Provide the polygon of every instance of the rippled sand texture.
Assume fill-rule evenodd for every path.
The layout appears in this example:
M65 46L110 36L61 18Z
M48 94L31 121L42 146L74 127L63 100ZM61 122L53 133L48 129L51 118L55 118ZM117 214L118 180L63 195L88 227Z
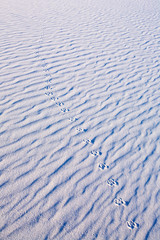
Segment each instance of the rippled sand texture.
M0 17L0 122L1 126L0 131L0 239L30 240L47 239L65 240L96 239L103 240L110 239L114 240L133 239L160 239L160 34L160 0L154 0L52 0L1 0Z

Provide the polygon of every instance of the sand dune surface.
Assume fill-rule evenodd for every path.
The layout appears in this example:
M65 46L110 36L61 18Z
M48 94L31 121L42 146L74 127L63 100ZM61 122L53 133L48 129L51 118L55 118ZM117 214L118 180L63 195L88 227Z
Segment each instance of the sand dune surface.
M149 239L156 240L160 239L160 63L160 0L154 0L53 0L1 0L0 17L0 158L0 239L7 240L36 240L40 239L73 240L100 240Z

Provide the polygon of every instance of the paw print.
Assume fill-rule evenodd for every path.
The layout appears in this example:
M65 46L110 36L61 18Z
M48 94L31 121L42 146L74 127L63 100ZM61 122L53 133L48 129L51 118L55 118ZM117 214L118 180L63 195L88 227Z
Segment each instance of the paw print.
M92 144L92 141L89 139L83 139L83 143L84 142L87 144Z
M138 224L135 222L131 220L129 221L127 221L127 227L130 229L138 228Z
M69 109L63 108L60 110L65 113L65 112L69 112Z
M48 85L45 87L47 90L51 88L50 85Z
M105 170L105 169L109 168L109 166L103 163L101 163L100 162L99 167L101 170Z
M59 99L56 97L51 97L51 100L56 101Z
M119 206L122 205L124 205L125 207L126 203L123 199L122 201L122 198L115 198L114 201L115 204Z
M75 129L79 132L85 132L87 130L82 128L79 128L81 127Z
M100 151L92 150L91 153L93 156L98 156L102 154Z
M118 182L116 181L112 178L110 178L109 180L108 178L107 184L110 186L114 186L118 185Z
M73 122L77 120L78 119L74 117L68 119L70 120L68 121Z
M61 102L57 102L56 105L59 106L63 106L65 104Z

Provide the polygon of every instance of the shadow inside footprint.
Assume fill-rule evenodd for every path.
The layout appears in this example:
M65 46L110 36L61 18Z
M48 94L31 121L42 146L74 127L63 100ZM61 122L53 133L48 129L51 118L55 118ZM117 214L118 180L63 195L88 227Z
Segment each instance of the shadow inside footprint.
M129 205L129 201L125 201L126 206L128 206Z

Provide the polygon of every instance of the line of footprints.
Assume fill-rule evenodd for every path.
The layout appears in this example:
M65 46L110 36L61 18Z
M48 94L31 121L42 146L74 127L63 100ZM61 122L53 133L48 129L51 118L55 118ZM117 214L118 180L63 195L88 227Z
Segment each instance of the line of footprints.
M52 88L50 84L52 79L52 77L49 71L45 62L44 62L43 67L46 77L48 80L46 81L47 83L45 95L46 95L53 101L54 101L57 106L60 107L60 111L63 113L64 113L71 111L67 108L65 108L65 104L62 102L60 102L58 97L55 97L53 91L52 93ZM114 204L117 206L127 206L127 202L126 202L121 198L115 198L114 200ZM139 224L132 220L126 222L127 226L127 227L132 230L133 229L138 228ZM115 179L111 178L109 178L107 182L108 186L113 187L115 187L119 185L117 181ZM98 165L99 169L103 171L108 169L110 167L104 163L99 163ZM97 157L102 154L100 151L96 150L92 150L90 154L96 157ZM86 132L88 130L79 127L75 129L77 130L76 131L80 133ZM83 142L86 144L93 144L92 140L88 139L83 139ZM72 117L68 119L71 122L77 121L78 119L74 117ZM44 61L44 60L41 59L41 61Z

